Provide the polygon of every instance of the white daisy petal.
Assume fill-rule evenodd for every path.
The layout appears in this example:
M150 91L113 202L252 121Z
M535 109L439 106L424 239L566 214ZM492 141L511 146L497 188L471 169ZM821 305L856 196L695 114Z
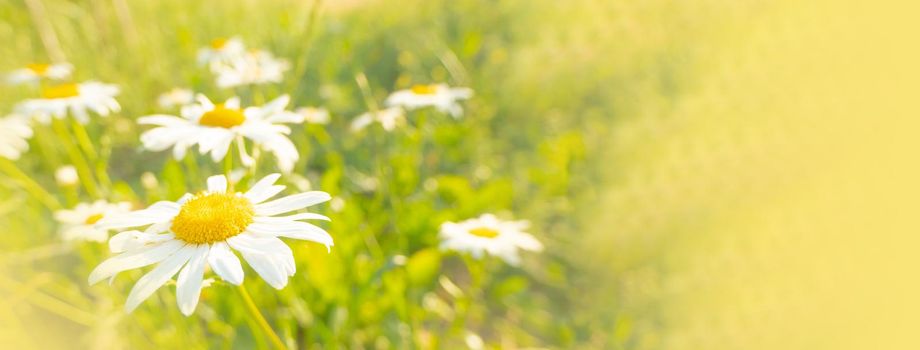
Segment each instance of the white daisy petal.
M91 272L88 279L90 285L97 283L102 280L115 275L120 272L145 266L157 263L165 259L185 245L185 242L175 241L168 241L156 245L146 246L117 255L104 261Z
M237 256L233 253L225 242L217 242L212 245L208 258L208 264L218 276L227 282L236 285L243 283L244 273L241 264Z
M284 186L273 186L273 185L281 175L277 173L271 174L264 177L253 185L250 190L246 192L244 196L250 200L254 204L258 204L269 198L271 198L285 188Z
M270 285L276 289L283 289L286 285L288 281L288 274L286 269L283 265L279 263L269 255L265 254L247 253L243 252L242 255L247 262L259 275L264 280Z
M207 179L208 192L223 192L227 191L228 183L227 179L225 175L215 175L208 178Z
M174 276L182 267L196 252L196 246L192 245L186 245L164 260L152 270L140 278L130 292L126 300L125 307L126 312L130 313L143 301L147 299L150 295Z
M208 258L209 244L199 244L196 248L191 258L188 263L180 272L177 279L177 287L176 296L179 308L182 313L187 316L193 312L198 303L203 280L204 271Z
M326 245L327 249L333 245L333 239L326 231L312 224L296 221L291 221L284 223L277 222L269 224L256 222L247 227L248 231L258 235L277 237L282 237L312 241Z
M273 201L260 204L255 207L256 214L260 216L270 216L292 211L301 209L330 200L331 196L327 193L319 191L311 191L280 198Z
M299 213L297 214L280 217L255 217L254 220L256 222L263 222L267 223L280 222L296 221L301 220L317 220L332 221L329 217L319 214L313 213Z

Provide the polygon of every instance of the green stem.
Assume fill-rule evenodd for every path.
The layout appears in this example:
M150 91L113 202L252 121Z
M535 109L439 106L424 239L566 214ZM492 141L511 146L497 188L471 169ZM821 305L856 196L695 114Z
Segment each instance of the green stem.
M85 154L86 154L89 161L93 162L97 160L98 156L92 143L87 131L84 126L80 122L73 118L72 123L72 127L77 140L79 145Z
M246 306L246 307L261 329L262 332L277 349L288 349L280 338L274 331L261 313L242 283L238 287L238 289Z
M229 187L231 190L233 187L233 182L231 178L231 174L233 170L233 158L232 151L228 151L228 153L225 157L224 162L224 175L226 176Z
M61 209L61 205L58 200L32 179L18 168L13 162L3 158L0 158L0 168L21 184L23 188L43 203L47 207L51 210L56 210Z
M99 191L93 178L92 172L86 160L78 149L71 144L69 144L64 147L71 161L77 170L81 182L89 195L94 198L99 198ZM74 139L62 121L56 119L52 121L52 127L62 141L68 143Z

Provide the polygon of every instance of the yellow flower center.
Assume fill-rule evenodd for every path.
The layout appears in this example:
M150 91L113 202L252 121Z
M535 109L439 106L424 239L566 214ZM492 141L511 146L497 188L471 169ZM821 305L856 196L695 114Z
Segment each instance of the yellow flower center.
M469 233L476 236L486 238L493 238L498 236L499 232L496 230L489 228L483 227L479 227L470 230Z
M103 218L103 214L95 214L90 216L85 220L85 224L88 225L92 225L96 223Z
M27 63L26 68L32 71L36 74L42 76L40 75L45 75L49 68L50 68L50 64L36 63L31 63L33 64L28 64Z
M416 94L423 95L428 95L435 94L437 91L437 85L415 85L411 87L411 91Z
M234 193L204 193L195 196L182 206L179 213L173 220L171 230L179 240L194 244L212 243L226 240L241 233L253 222L254 208L249 200Z
M221 49L227 44L228 40L229 39L223 38L219 38L212 40L210 43L211 48L216 50L220 50Z
M200 125L217 127L230 128L243 124L245 120L245 116L242 110L225 108L223 104L216 104L214 109L203 114L199 121Z
M72 97L79 96L79 86L74 83L69 83L53 86L47 87L42 89L41 96L46 99L52 99L67 98Z

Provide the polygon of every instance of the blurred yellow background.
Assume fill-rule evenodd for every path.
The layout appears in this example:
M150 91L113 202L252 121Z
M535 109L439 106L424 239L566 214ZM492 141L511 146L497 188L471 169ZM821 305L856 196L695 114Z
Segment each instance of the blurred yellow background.
M698 19L689 25L671 22L652 25L667 33L692 33L695 37L686 60L693 63L680 83L682 90L672 101L659 91L640 95L634 117L616 123L609 147L612 181L602 205L591 216L598 218L584 249L591 251L598 279L606 281L588 303L608 302L628 310L618 316L620 348L667 349L920 349L918 337L920 244L918 233L918 94L917 5L864 1L696 1L672 3L674 11Z

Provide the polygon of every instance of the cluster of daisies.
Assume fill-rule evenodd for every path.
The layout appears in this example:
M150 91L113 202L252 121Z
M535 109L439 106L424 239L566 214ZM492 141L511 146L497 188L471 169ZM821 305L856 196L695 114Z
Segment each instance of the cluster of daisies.
M110 203L102 199L55 212L63 240L106 242L114 255L90 272L89 284L116 277L119 272L155 265L137 281L127 297L126 308L130 312L162 286L175 277L177 299L181 312L187 316L195 310L208 270L227 283L241 285L244 275L240 257L267 283L277 289L284 288L297 269L292 251L280 238L313 241L331 249L334 239L323 229L307 221L330 219L303 209L331 200L329 193L312 191L275 198L287 187L276 184L282 174L271 174L255 182L246 190L237 187L224 175L208 177L203 191L186 194L175 201L160 201L133 212L131 203ZM217 162L234 155L228 153L235 147L244 167L254 167L261 152L271 153L280 172L289 174L300 157L290 138L292 124L310 123L325 124L331 119L328 110L308 106L289 111L290 97L285 94L261 105L245 105L237 96L219 102L187 89L177 88L160 95L156 104L166 112L139 117L136 123L150 127L139 136L143 147L150 151L170 150L175 158L184 159L191 148ZM91 113L103 117L120 111L117 86L93 81L72 82L73 67L65 63L31 64L7 74L8 83L37 86L38 96L17 104L14 113L0 120L0 157L15 161L28 149L34 122L45 125L54 119L71 117L83 125L91 120ZM503 221L490 214L457 223L448 222L441 225L441 249L467 252L478 259L489 253L513 265L519 262L518 250L541 251L542 244L525 231L529 224L524 221ZM248 50L239 38L217 39L199 51L198 61L215 74L217 87L226 88L281 82L291 64L264 50ZM459 119L464 113L459 101L472 97L472 90L432 83L394 92L385 100L385 109L370 111L354 118L350 129L357 131L376 123L389 132L405 121L406 111L430 107ZM77 183L78 173L70 166L64 166L55 175L59 183Z

